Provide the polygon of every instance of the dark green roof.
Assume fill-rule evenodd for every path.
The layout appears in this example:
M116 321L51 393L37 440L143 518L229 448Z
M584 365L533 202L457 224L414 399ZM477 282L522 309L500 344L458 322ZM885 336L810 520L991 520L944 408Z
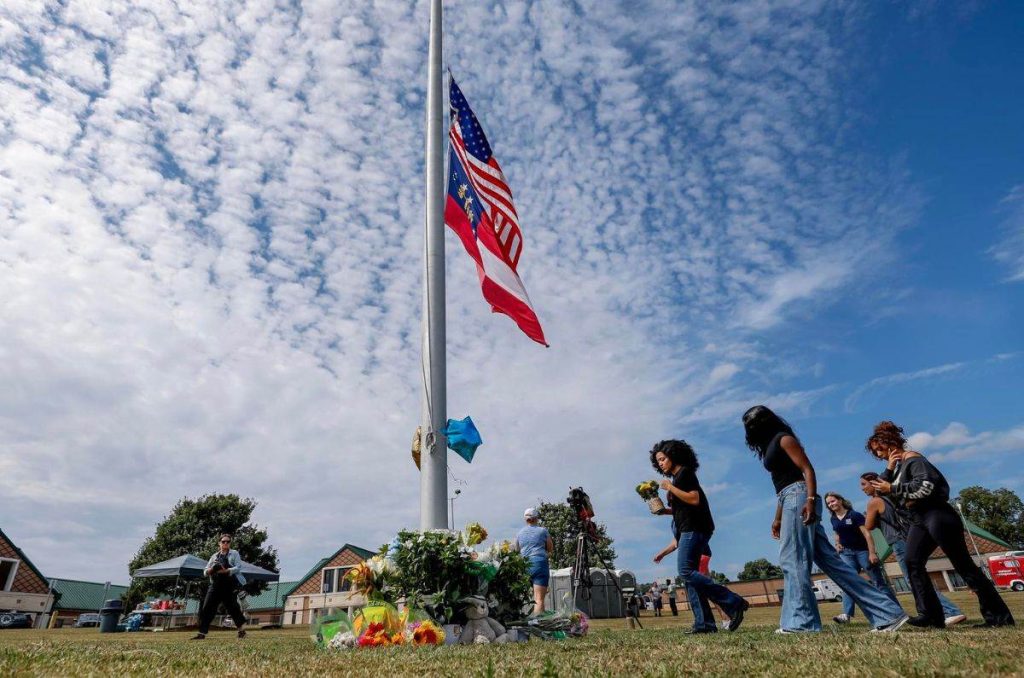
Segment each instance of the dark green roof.
M976 536L981 537L995 543L1005 547L1008 549L1012 549L1011 545L998 537L980 527L968 520L964 519L964 521L969 531Z
M283 608L285 597L292 591L299 582L297 581L290 582L268 583L268 589L256 596L250 596L248 600L249 610L253 611L270 609Z
M54 591L61 595L53 608L67 610L98 610L102 608L105 600L120 598L129 587L111 584L105 595L105 583L100 583L66 579L52 579L51 583Z

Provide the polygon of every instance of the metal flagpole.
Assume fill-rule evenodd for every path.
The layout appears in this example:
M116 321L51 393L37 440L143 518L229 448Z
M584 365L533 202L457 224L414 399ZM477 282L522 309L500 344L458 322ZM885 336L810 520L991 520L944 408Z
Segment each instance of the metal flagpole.
M424 385L421 441L420 526L422 530L447 528L447 445L443 431L446 425L446 369L444 223L444 194L445 190L442 65L442 0L431 0L431 10L429 36L425 160L426 165L423 324L423 367Z

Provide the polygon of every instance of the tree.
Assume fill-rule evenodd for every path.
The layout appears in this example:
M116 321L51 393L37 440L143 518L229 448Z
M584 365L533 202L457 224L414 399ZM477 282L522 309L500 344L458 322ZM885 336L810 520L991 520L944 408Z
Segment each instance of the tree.
M964 517L973 523L1018 548L1024 548L1024 503L1016 493L1006 488L990 490L980 486L972 486L962 489L957 499L961 502Z
M743 581L782 578L783 574L782 568L773 564L765 558L760 558L755 560L747 562L741 571L738 575L738 580Z
M265 530L248 523L257 503L252 499L241 499L236 495L213 494L194 499L184 498L175 505L170 514L156 526L155 534L145 541L129 564L129 572L185 554L190 554L206 559L216 551L221 533L233 534L232 548L238 550L243 561L275 571L279 568L276 549L265 545L268 535ZM176 578L135 579L124 597L130 607L149 595L182 595L183 585L175 592ZM189 597L201 599L209 583L204 579L192 583L189 589ZM249 581L244 588L251 596L267 589L267 583Z
M710 569L709 576L714 582L724 586L730 583L730 579L724 574Z
M550 557L550 564L552 569L572 567L575 561L576 543L580 529L580 522L574 511L567 504L545 503L537 507L540 514L540 523L548 529L553 542L554 550ZM613 540L607 536L606 527L602 524L595 522L598 535L596 550L591 550L590 567L602 567L601 561L596 555L600 555L609 568L613 568L616 554L612 544Z

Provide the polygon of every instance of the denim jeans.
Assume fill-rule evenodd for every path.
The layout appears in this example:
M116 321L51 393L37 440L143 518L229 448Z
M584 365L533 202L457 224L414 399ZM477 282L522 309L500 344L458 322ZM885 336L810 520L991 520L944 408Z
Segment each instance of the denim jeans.
M910 579L905 559L905 542L901 540L891 544L892 549L896 557L898 563L909 586ZM945 617L957 616L962 614L961 609L936 590ZM918 612L923 614L924 610L918 610Z
M838 553L842 559L857 572L866 572L869 576L872 584L895 602L898 602L894 593L883 572L881 563L871 566L869 558L869 551L845 548ZM854 615L854 601L849 596L844 596L842 603L843 607L843 613L851 619Z
M780 564L784 573L784 591L780 627L790 631L816 632L821 630L819 610L812 588L811 575L812 566L816 565L844 591L844 598L852 598L861 608L872 626L879 627L902 618L904 614L902 607L858 575L855 569L846 564L836 551L820 522L822 503L820 497L815 500L814 510L818 519L809 525L803 525L801 511L807 500L806 484L801 481L788 486L779 493L778 498L782 511L780 542Z
M716 631L717 629L709 601L714 601L730 618L743 604L742 597L698 572L701 555L710 555L710 550L708 545L709 537L701 532L682 532L678 538L677 561L679 575L685 585L689 602L694 619L694 630Z

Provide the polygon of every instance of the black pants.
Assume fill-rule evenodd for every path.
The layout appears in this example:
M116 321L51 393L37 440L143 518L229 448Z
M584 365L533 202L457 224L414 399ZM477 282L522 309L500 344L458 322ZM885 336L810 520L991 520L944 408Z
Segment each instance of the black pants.
M245 618L238 603L237 592L237 587L232 577L228 582L215 580L208 589L200 611L200 625L199 632L205 634L209 632L209 627L219 608L222 604L233 620L237 629L242 629L245 623Z
M906 541L906 564L910 582L918 612L933 621L940 622L944 617L941 605L926 569L927 560L937 546L941 547L956 571L978 597L982 615L986 622L993 624L1012 624L1014 620L1008 608L991 581L985 576L969 554L963 533L964 526L954 509L946 503L926 510L919 514L920 522L910 527Z
M672 616L678 616L677 602L674 594L669 597L669 605L671 610Z

